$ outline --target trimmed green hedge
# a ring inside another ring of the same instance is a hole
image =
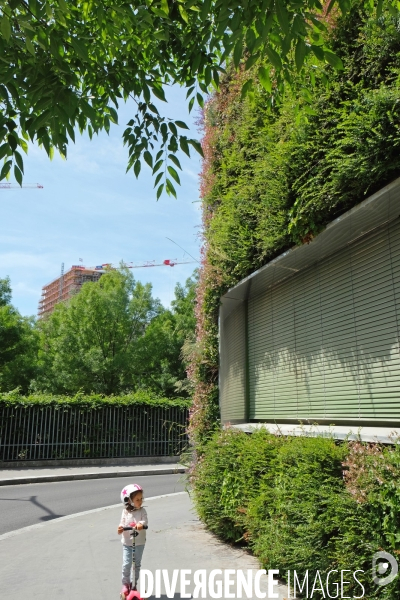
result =
[[[356,443],[337,443],[332,438],[276,437],[263,430],[257,431],[250,435],[231,429],[215,434],[208,444],[192,475],[196,507],[201,518],[212,531],[227,541],[248,544],[265,569],[279,569],[281,578],[289,570],[296,570],[302,579],[307,569],[312,582],[318,569],[323,581],[330,570],[363,570],[364,574],[359,577],[365,588],[365,598],[398,599],[400,590],[400,577],[386,587],[378,587],[372,581],[372,555],[382,549],[394,555],[400,554],[400,448]],[[344,596],[361,596],[361,587],[353,580],[353,584],[345,588]],[[315,592],[312,597],[323,598],[321,592]]]
[[[119,396],[87,395],[79,393],[73,396],[45,394],[34,394],[26,396],[21,395],[18,391],[14,391],[6,393],[0,393],[0,407],[2,406],[51,406],[87,408],[97,408],[107,406],[119,406],[142,405],[166,407],[177,407],[188,408],[190,405],[190,399],[186,398],[169,398],[161,397],[150,391],[142,390],[137,392]]]

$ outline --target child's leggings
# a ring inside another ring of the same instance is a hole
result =
[[[123,554],[122,577],[122,584],[129,585],[131,578],[131,571],[133,559],[132,553],[133,547],[131,546],[123,545]],[[135,545],[135,581],[131,583],[135,585],[139,578],[139,574],[140,570],[142,557],[144,549],[144,545]]]

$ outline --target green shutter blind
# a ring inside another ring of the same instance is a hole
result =
[[[224,422],[229,421],[233,422],[246,420],[247,417],[246,412],[246,304],[240,303],[238,307],[229,314],[224,320],[223,326],[221,327],[220,352],[221,357],[219,370],[220,380],[220,403],[221,417]]]
[[[398,219],[351,243],[341,250],[249,300],[248,316],[249,388],[250,419],[331,420],[400,421],[400,365],[399,342],[400,272],[400,220]]]

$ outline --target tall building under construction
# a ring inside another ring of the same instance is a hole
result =
[[[79,265],[74,265],[64,274],[62,269],[61,275],[42,288],[42,293],[38,309],[38,317],[40,318],[50,314],[57,303],[67,300],[72,296],[79,292],[83,284],[87,282],[95,282],[99,280],[104,271],[104,265],[97,267],[89,268]]]

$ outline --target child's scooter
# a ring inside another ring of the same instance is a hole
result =
[[[133,558],[132,563],[132,572],[131,581],[134,582],[135,580],[135,539],[138,534],[136,527],[136,523],[130,523],[130,527],[123,527],[124,531],[131,531],[130,537],[132,538],[133,544],[133,550],[132,554]],[[131,584],[131,588],[127,597],[126,595],[126,600],[142,600],[142,599],[139,593],[136,589],[136,587],[132,587],[132,582]],[[148,529],[148,525],[144,525],[142,529]]]

